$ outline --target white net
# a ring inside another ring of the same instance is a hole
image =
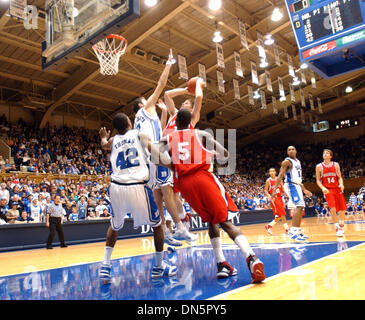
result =
[[[111,34],[102,40],[97,43],[92,47],[95,53],[98,58],[100,65],[100,73],[103,75],[116,75],[119,70],[119,61],[121,56],[125,53],[127,46],[127,40],[119,35],[115,35]]]

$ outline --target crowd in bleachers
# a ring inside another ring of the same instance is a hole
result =
[[[64,209],[64,216],[67,221],[74,221],[100,219],[109,219],[111,216],[111,210],[110,203],[107,191],[108,183],[102,179],[98,180],[73,180],[69,178],[53,180],[49,181],[47,178],[43,178],[41,182],[37,183],[29,176],[20,179],[18,173],[14,173],[13,175],[7,178],[3,178],[0,184],[0,224],[9,223],[9,224],[29,222],[34,222],[41,223],[46,221],[46,209],[58,194]]]
[[[2,178],[0,193],[0,222],[5,221],[12,223],[32,221],[44,221],[44,214],[46,206],[59,194],[65,210],[65,217],[70,221],[110,217],[110,208],[105,177],[111,174],[111,170],[107,152],[100,147],[100,139],[97,130],[88,130],[84,128],[54,127],[48,125],[42,129],[28,125],[21,120],[14,124],[8,122],[4,114],[0,119],[0,132],[4,141],[11,147],[11,154],[14,159],[14,165],[0,156],[0,169],[2,173],[14,173],[11,178]],[[237,156],[236,173],[228,176],[218,176],[226,189],[241,210],[251,210],[270,209],[270,202],[264,192],[264,187],[268,169],[274,167],[279,171],[281,161],[286,157],[286,145],[256,144],[243,148]],[[322,161],[322,150],[327,147],[334,151],[335,160],[340,163],[344,179],[348,178],[364,176],[365,152],[364,135],[354,140],[339,140],[331,143],[311,145],[307,144],[297,146],[298,156],[302,163],[304,182],[315,182],[315,165]],[[65,178],[48,181],[45,177],[39,185],[30,176],[22,179],[16,174],[20,171],[32,173],[50,173],[56,175],[60,175]],[[94,177],[86,182],[69,178],[67,174],[88,175]],[[312,201],[314,206],[323,209],[325,205],[323,198],[314,197]]]

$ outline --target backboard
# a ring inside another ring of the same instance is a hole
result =
[[[69,58],[87,49],[111,33],[119,33],[121,28],[140,16],[139,0],[47,0],[45,9],[46,17],[46,39],[42,44],[42,69],[49,70],[63,63]]]

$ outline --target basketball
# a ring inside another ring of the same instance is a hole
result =
[[[196,83],[199,77],[195,77],[191,78],[188,82],[188,91],[193,94],[195,94],[196,87]],[[203,89],[203,84],[202,87]]]

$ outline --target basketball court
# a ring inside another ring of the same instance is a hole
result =
[[[206,83],[199,129],[234,129],[237,139],[237,149],[244,150],[245,146],[280,135],[286,143],[293,140],[293,132],[301,135],[301,142],[305,143],[307,135],[327,131],[328,137],[312,141],[329,141],[331,137],[330,122],[349,121],[349,127],[364,127],[365,103],[365,0],[262,0],[224,0],[220,1],[196,0],[55,0],[13,1],[0,1],[0,99],[8,118],[17,121],[21,115],[43,128],[47,125],[73,125],[97,130],[102,126],[111,127],[113,117],[120,111],[133,117],[133,101],[138,97],[151,95],[172,49],[175,60],[166,89],[186,87],[192,77],[200,76]],[[363,215],[345,217],[345,237],[336,237],[330,218],[304,218],[302,227],[309,240],[304,243],[295,243],[287,237],[280,222],[274,227],[272,236],[267,234],[264,223],[240,226],[256,254],[265,265],[266,278],[263,283],[253,285],[244,257],[232,240],[222,231],[223,250],[228,262],[238,270],[238,275],[224,279],[217,279],[215,259],[207,231],[198,231],[198,242],[192,246],[185,244],[173,253],[165,248],[164,257],[179,268],[177,275],[169,278],[150,279],[154,250],[153,237],[140,237],[118,241],[112,255],[112,281],[108,284],[100,283],[98,271],[103,258],[105,241],[72,245],[66,248],[22,250],[0,253],[0,300],[295,300],[365,300],[365,220]],[[223,4],[217,10],[211,6],[213,2]],[[321,191],[312,183],[313,193]]]
[[[33,300],[169,300],[200,300],[204,299],[225,300],[257,300],[257,296],[264,300],[363,300],[365,292],[365,276],[363,270],[363,258],[365,247],[365,220],[357,217],[346,221],[346,236],[342,239],[335,237],[334,226],[324,218],[305,218],[303,227],[305,232],[310,235],[310,241],[304,244],[292,243],[283,232],[282,224],[278,224],[273,231],[273,237],[267,234],[263,224],[244,226],[240,229],[247,237],[255,252],[265,264],[266,279],[262,284],[250,285],[251,278],[244,258],[235,245],[222,231],[223,249],[227,259],[238,271],[238,275],[225,279],[217,279],[213,253],[206,230],[199,232],[198,243],[193,246],[185,245],[174,253],[165,250],[166,259],[178,266],[178,274],[172,278],[151,279],[148,271],[153,265],[153,243],[151,237],[125,240],[119,240],[112,255],[113,279],[110,284],[101,284],[97,272],[103,257],[104,242],[71,246],[66,250],[58,247],[51,251],[44,249],[0,253],[0,299]]]

